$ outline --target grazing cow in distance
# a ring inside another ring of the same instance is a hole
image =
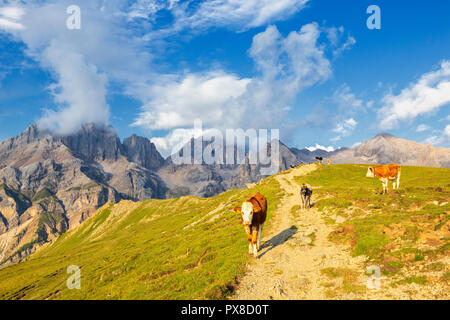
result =
[[[329,166],[331,163],[331,159],[328,159],[327,162]]]
[[[319,163],[322,163],[323,159],[323,157],[315,157],[316,161],[317,159]]]
[[[290,165],[291,170],[292,169],[296,167],[295,165]]]
[[[249,254],[253,254],[256,258],[260,247],[261,235],[264,222],[265,222],[267,214],[267,201],[265,197],[260,193],[256,193],[248,198],[243,202],[241,207],[235,207],[233,211],[241,212],[241,219],[244,229],[246,233],[249,244]]]
[[[377,177],[381,181],[383,189],[383,193],[388,193],[388,182],[391,180],[393,183],[393,190],[398,190],[400,181],[401,170],[401,166],[394,163],[387,165],[383,165],[375,167],[369,167],[366,174],[366,177]]]
[[[312,189],[307,186],[307,185],[303,183],[301,187],[300,193],[302,202],[302,209],[306,209],[311,207],[311,203]]]

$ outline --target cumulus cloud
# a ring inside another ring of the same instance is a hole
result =
[[[109,107],[106,102],[108,83],[117,81],[124,86],[124,91],[139,99],[143,97],[142,89],[153,75],[150,66],[151,57],[141,40],[131,37],[124,19],[119,13],[126,0],[121,0],[105,3],[99,0],[83,4],[81,12],[82,26],[81,30],[70,30],[66,28],[67,8],[73,1],[42,1],[17,2],[15,9],[7,11],[10,16],[19,19],[24,28],[9,31],[14,38],[27,44],[26,54],[38,62],[43,69],[50,71],[55,81],[49,88],[55,99],[56,110],[45,108],[44,113],[38,121],[40,125],[48,128],[60,134],[65,134],[73,132],[86,122],[109,123]]]
[[[331,146],[327,147],[320,145],[316,143],[315,146],[311,147],[308,147],[304,148],[312,152],[318,150],[323,150],[329,152],[333,152],[335,150],[334,147]]]
[[[16,30],[22,30],[26,28],[20,23],[21,16],[22,17],[25,13],[26,12],[22,9],[23,8],[10,6],[0,7],[0,30],[2,29],[7,31]]]
[[[258,72],[253,78],[240,78],[234,75],[223,72],[211,72],[203,75],[189,74],[150,88],[150,102],[146,105],[134,124],[151,129],[171,129],[192,124],[195,119],[202,119],[205,124],[216,128],[257,127],[267,127],[271,125],[279,124],[286,112],[290,110],[298,93],[305,88],[328,79],[331,74],[331,63],[325,56],[324,47],[317,42],[321,32],[319,26],[315,23],[304,25],[299,31],[294,31],[283,37],[275,26],[270,26],[264,31],[254,36],[252,44],[248,52],[254,62]]]
[[[440,135],[437,135],[431,136],[424,140],[423,143],[427,144],[431,144],[437,147],[446,147],[450,145],[450,125],[449,123],[440,133]]]
[[[52,66],[56,74],[58,82],[50,87],[56,102],[61,108],[57,111],[46,109],[43,117],[39,119],[38,124],[59,134],[69,134],[79,129],[81,124],[90,122],[99,123],[106,123],[109,118],[109,107],[106,102],[106,93],[107,77],[103,74],[99,73],[95,66],[86,62],[82,55],[70,51],[53,44],[43,52],[45,59],[52,62]]]
[[[343,137],[349,136],[357,126],[357,122],[353,118],[349,118],[337,124],[335,128],[332,131],[338,134],[338,135],[331,139],[331,141],[335,142],[339,141]]]
[[[411,121],[421,115],[429,114],[435,112],[441,107],[450,103],[450,61],[443,61],[440,65],[440,69],[422,75],[416,83],[412,83],[409,87],[402,90],[400,94],[396,95],[389,93],[383,99],[384,106],[378,112],[378,116],[381,129],[391,129],[397,126],[401,121]]]
[[[174,80],[167,83],[154,85],[150,89],[149,93],[152,98],[151,102],[143,107],[143,110],[134,123],[135,126],[141,126],[150,129],[169,129],[192,126],[195,119],[202,119],[204,125],[215,125],[227,119],[232,120],[227,106],[230,105],[230,100],[234,99],[242,95],[245,91],[247,86],[251,80],[245,78],[241,79],[236,76],[221,71],[219,72],[212,72],[205,74],[190,74],[183,78]]]
[[[232,100],[243,94],[250,80],[220,71],[211,71],[200,74],[174,75],[162,75],[154,72],[152,50],[143,34],[157,30],[155,22],[159,13],[164,10],[171,13],[174,19],[167,27],[174,32],[188,28],[192,32],[213,27],[223,27],[235,29],[246,29],[286,18],[302,9],[308,0],[259,1],[255,0],[208,0],[194,4],[189,1],[167,0],[139,0],[131,3],[127,0],[104,1],[98,0],[84,2],[81,8],[82,30],[69,30],[65,27],[67,17],[66,8],[74,2],[67,0],[56,1],[29,0],[25,1],[0,1],[4,5],[0,10],[0,30],[10,33],[18,40],[26,44],[28,54],[54,75],[55,83],[50,88],[57,106],[55,110],[46,109],[39,123],[61,133],[74,130],[86,121],[109,122],[109,108],[105,101],[109,83],[117,82],[124,86],[124,92],[143,102],[143,111],[152,111],[141,115],[135,124],[152,128],[173,128],[185,125],[186,121],[205,116],[215,122],[227,112],[219,107],[233,108]],[[195,118],[186,113],[190,110],[194,111]],[[167,90],[176,90],[173,98]],[[151,22],[135,24],[140,19]],[[89,105],[89,113],[81,104]],[[156,107],[156,103],[162,103],[165,107]],[[233,109],[239,111],[239,107],[235,104]],[[190,94],[185,88],[193,89]]]
[[[341,44],[342,39],[343,39],[345,34],[345,30],[343,26],[339,26],[341,27],[332,27],[325,29],[325,31],[329,40],[331,44],[334,48],[333,52],[333,56],[336,57],[340,56],[344,51],[349,50],[355,43],[356,45],[356,39],[348,33],[347,38],[343,44]]]

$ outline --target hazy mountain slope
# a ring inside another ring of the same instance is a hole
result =
[[[412,141],[395,137],[389,134],[379,134],[372,139],[364,142],[360,145],[354,148],[340,151],[331,156],[333,163],[372,163],[385,164],[394,162],[403,165],[427,166],[432,167],[443,167],[450,168],[450,149],[446,148],[436,148],[431,145],[425,145]]]
[[[234,151],[234,158],[233,163],[227,164],[209,165],[204,162],[201,164],[174,164],[171,157],[168,158],[163,166],[157,172],[168,188],[167,197],[174,197],[186,195],[193,195],[203,197],[213,196],[231,188],[242,188],[247,184],[257,182],[266,176],[262,174],[261,168],[268,166],[257,163],[250,163],[250,154],[244,154],[235,147],[231,146]],[[288,169],[292,165],[296,166],[302,163],[298,156],[291,151],[288,147],[279,141],[280,160],[274,163],[277,172]],[[191,159],[194,159],[194,139],[179,151],[179,155],[183,156],[183,150],[190,150]],[[266,147],[267,153],[266,158],[270,155],[271,149],[271,143],[267,143]],[[202,141],[203,151],[211,143]],[[224,146],[223,153],[223,162],[226,162],[226,150]],[[257,155],[257,159],[262,159],[262,151]],[[238,158],[238,152],[242,153]],[[226,145],[224,140],[223,145]]]

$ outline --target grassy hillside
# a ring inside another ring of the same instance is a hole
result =
[[[0,299],[222,299],[231,293],[237,278],[241,276],[249,259],[247,252],[247,242],[238,214],[231,210],[249,195],[259,190],[269,199],[269,221],[283,194],[276,179],[272,176],[250,190],[232,190],[213,198],[204,199],[191,197],[167,200],[153,200],[137,203],[129,201],[106,205],[78,228],[62,235],[57,241],[34,254],[22,263],[0,270]],[[333,242],[350,244],[353,256],[365,256],[367,265],[379,266],[388,284],[394,288],[407,284],[448,287],[450,279],[450,271],[448,263],[450,238],[450,170],[437,168],[403,167],[399,191],[391,191],[386,195],[380,195],[381,183],[376,179],[365,177],[368,165],[321,165],[319,169],[288,183],[310,183],[314,188],[314,206],[319,209],[322,218],[334,231],[328,235]],[[356,277],[343,266],[319,270],[324,278],[342,278],[349,283]],[[66,284],[69,275],[66,271],[71,264],[81,267],[81,290],[68,290]],[[333,297],[339,288],[329,287],[329,297]]]
[[[308,183],[315,187],[314,195],[319,199],[314,205],[323,213],[326,222],[335,225],[335,231],[329,235],[333,241],[351,244],[354,256],[367,255],[367,265],[375,265],[380,267],[384,276],[389,278],[393,287],[406,283],[448,285],[450,278],[448,261],[450,244],[450,223],[449,219],[450,203],[450,169],[402,166],[400,186],[399,191],[393,191],[391,182],[389,194],[381,195],[381,184],[377,179],[365,177],[368,165],[323,165],[320,169],[307,176],[297,178],[296,183]]]
[[[267,197],[269,206],[269,220],[281,195],[278,183],[272,178],[268,178],[255,187],[247,190],[231,190],[216,197],[207,199],[188,197],[166,200],[150,200],[138,203],[128,201],[106,205],[78,228],[64,234],[53,244],[42,249],[20,264],[0,270],[0,299],[188,299],[207,298],[218,299],[226,297],[232,290],[236,278],[243,274],[245,265],[249,260],[247,242],[238,214],[232,211],[233,207],[240,204],[249,194],[259,191]],[[69,290],[65,284],[69,276],[66,271],[71,264],[81,268],[81,290]]]

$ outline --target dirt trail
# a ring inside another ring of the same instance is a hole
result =
[[[355,258],[350,255],[350,247],[345,245],[338,245],[327,240],[328,234],[334,230],[324,222],[319,211],[313,207],[308,210],[297,210],[293,212],[292,208],[300,204],[299,185],[294,181],[294,177],[305,175],[317,169],[317,164],[298,167],[277,177],[281,187],[285,191],[285,195],[273,216],[270,229],[263,231],[259,259],[256,259],[249,264],[247,273],[240,282],[233,299],[321,299],[338,298],[342,299],[377,298],[375,293],[366,293],[359,295],[353,292],[346,293],[337,297],[330,296],[330,281],[328,277],[322,274],[321,270],[330,267],[348,268],[358,275],[356,281],[359,286],[365,286],[368,277],[364,275],[365,270],[362,257]],[[316,201],[313,192],[312,205]]]

